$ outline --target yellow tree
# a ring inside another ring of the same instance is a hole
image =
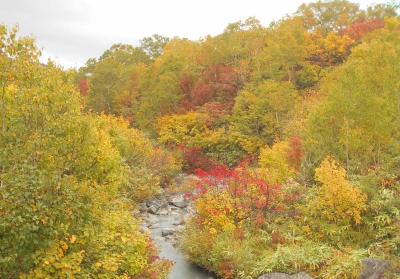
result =
[[[312,213],[312,214],[330,222],[341,224],[348,224],[353,223],[357,224],[361,223],[361,214],[366,208],[366,195],[352,185],[346,178],[346,171],[336,163],[334,159],[328,156],[315,171],[315,179],[321,184],[317,190],[317,194],[308,206]]]

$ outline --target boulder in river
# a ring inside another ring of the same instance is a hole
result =
[[[295,274],[291,275],[283,273],[271,273],[265,274],[259,277],[258,279],[313,279],[311,276],[304,272],[302,272]]]
[[[159,220],[156,215],[152,214],[148,214],[147,221],[148,222],[153,224],[158,222]]]
[[[184,199],[183,195],[177,195],[179,196],[174,196],[170,199],[169,203],[174,206],[181,208],[186,208],[188,206],[188,202]]]
[[[144,213],[147,212],[148,209],[146,203],[140,203],[138,207],[140,213]]]
[[[168,215],[170,212],[171,211],[167,209],[169,208],[163,208],[158,211],[158,215]]]
[[[153,214],[157,214],[158,212],[161,208],[165,208],[168,205],[166,201],[164,200],[159,199],[156,199],[149,201],[145,204],[147,204],[148,212]]]
[[[171,235],[175,233],[175,230],[172,228],[164,228],[163,230],[162,228],[161,235],[164,237]]]
[[[379,279],[384,278],[384,273],[388,270],[389,266],[388,262],[381,260],[367,258],[367,259],[362,260],[362,269],[361,274],[359,278],[362,279]]]

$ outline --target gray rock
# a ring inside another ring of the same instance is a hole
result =
[[[152,214],[149,214],[147,218],[147,220],[148,222],[153,224],[158,222],[159,220],[156,215]]]
[[[169,202],[170,204],[179,208],[184,208],[188,206],[188,202],[184,199],[183,195],[177,195],[179,196],[175,196],[171,198]]]
[[[283,273],[271,273],[265,274],[259,277],[258,279],[314,279],[306,273],[305,272],[301,272],[296,274],[290,275]]]
[[[362,279],[379,279],[384,278],[384,273],[388,270],[389,266],[388,262],[381,260],[371,259],[370,258],[362,260],[362,269],[361,274],[359,278]]]
[[[165,208],[168,204],[166,200],[156,199],[146,202],[147,207],[148,207],[147,211],[150,213],[155,214],[157,214],[160,209]]]
[[[168,215],[169,213],[168,209],[166,208],[162,208],[164,209],[160,209],[158,212],[159,215]]]
[[[157,214],[160,208],[155,205],[151,205],[149,206],[148,207],[148,212],[152,214]]]
[[[150,233],[149,229],[145,225],[141,225],[139,228],[139,231],[142,233]]]
[[[141,213],[147,212],[147,205],[144,203],[140,203],[138,208]]]
[[[171,235],[175,233],[175,230],[172,228],[164,228],[163,230],[162,228],[161,235],[164,237]]]

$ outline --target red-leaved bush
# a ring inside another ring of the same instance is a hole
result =
[[[205,155],[203,153],[201,149],[202,148],[191,147],[187,147],[182,145],[178,145],[180,146],[177,146],[178,151],[180,151],[182,155],[184,164],[184,170],[189,173],[193,173],[196,169],[200,169],[209,170],[214,168],[219,165],[218,164],[218,163],[212,160]]]
[[[250,173],[243,165],[235,169],[230,169],[225,166],[217,166],[207,172],[199,169],[195,172],[199,180],[195,185],[195,190],[186,196],[197,201],[197,212],[199,216],[200,223],[203,222],[202,218],[211,219],[219,220],[224,219],[228,223],[236,228],[246,224],[252,226],[258,227],[264,223],[266,214],[278,212],[282,210],[280,203],[283,197],[280,185],[272,185]],[[204,207],[200,203],[208,203]]]
[[[300,137],[295,136],[290,139],[289,143],[289,147],[287,155],[287,163],[297,171],[299,171],[303,158],[304,155],[301,141]]]
[[[345,29],[342,33],[343,35],[347,35],[351,38],[356,41],[360,40],[364,35],[376,29],[383,28],[384,26],[384,22],[383,20],[375,19],[376,20],[360,21],[356,22],[350,26]]]
[[[87,79],[80,79],[79,82],[79,89],[81,96],[85,96],[84,97],[88,96],[89,92],[89,83]]]
[[[181,103],[182,107],[188,111],[204,105],[210,102],[223,102],[226,107],[232,107],[234,99],[241,86],[241,83],[236,69],[232,67],[220,64],[212,66],[205,70],[197,81],[198,82],[193,82],[188,75],[182,75],[180,82],[180,87],[183,97]]]

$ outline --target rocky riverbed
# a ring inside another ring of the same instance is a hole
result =
[[[191,206],[184,198],[183,194],[174,194],[170,195],[160,195],[159,197],[146,202],[139,205],[139,208],[135,215],[142,219],[142,230],[150,234],[154,242],[158,246],[160,253],[160,257],[174,261],[174,266],[169,278],[172,279],[212,279],[216,277],[188,261],[178,249],[178,244],[180,236],[186,222],[193,212]]]

